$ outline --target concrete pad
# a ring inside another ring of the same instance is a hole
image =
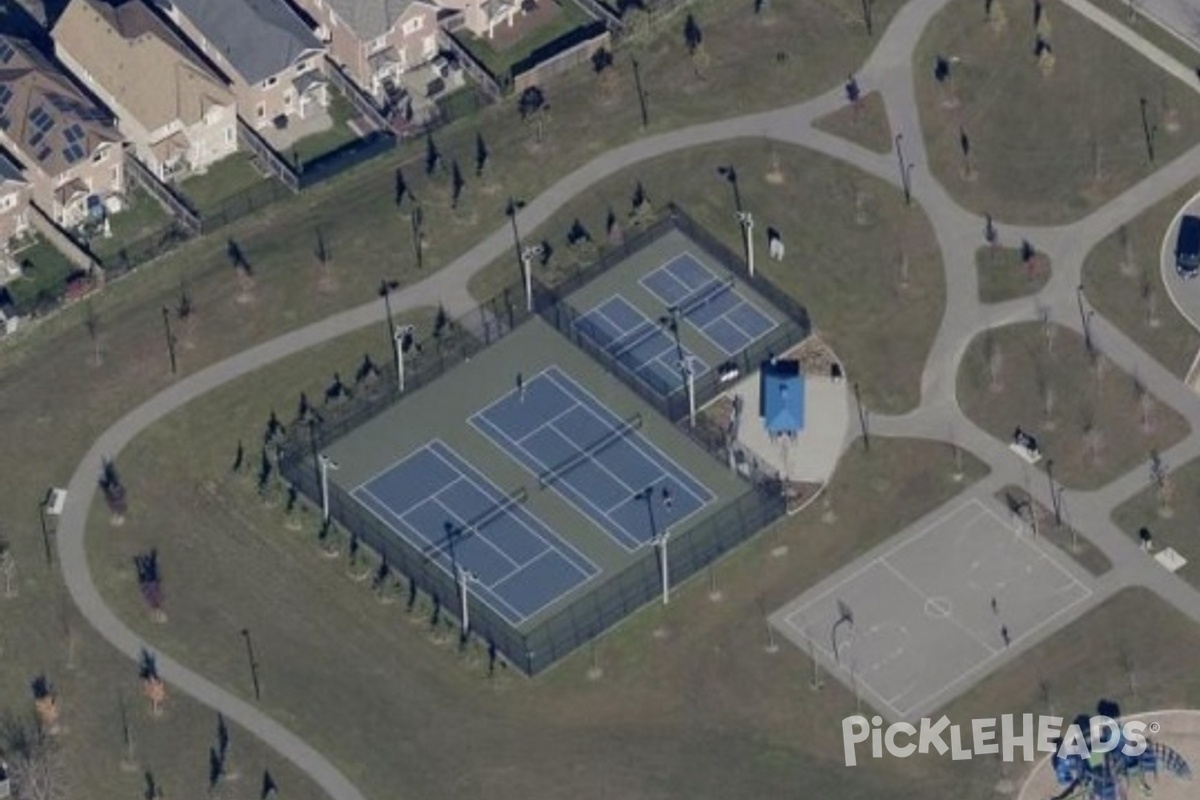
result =
[[[914,720],[927,716],[1005,660],[1014,649],[1030,644],[1042,631],[1064,617],[1092,595],[1091,590],[1046,552],[976,498],[946,514],[928,521],[894,545],[838,573],[770,615],[772,625],[891,721]]]
[[[843,450],[850,417],[847,383],[823,376],[805,375],[805,426],[795,438],[789,439],[785,437],[772,441],[758,413],[760,398],[760,374],[756,372],[738,383],[729,393],[742,396],[743,410],[736,436],[738,442],[755,456],[766,469],[773,470],[789,481],[824,483],[832,473]]]
[[[1167,547],[1155,555],[1155,560],[1166,569],[1171,572],[1176,572],[1188,563],[1187,559],[1180,554],[1173,548]]]

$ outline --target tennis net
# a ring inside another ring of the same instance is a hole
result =
[[[685,317],[690,316],[695,310],[732,290],[735,284],[735,278],[730,278],[725,280],[715,280],[699,290],[690,297],[684,300],[677,308],[678,312]]]
[[[578,466],[614,444],[626,438],[642,426],[642,418],[640,414],[634,414],[593,443],[571,455],[556,466],[542,473],[539,477],[540,488],[545,489],[555,483],[565,475]]]
[[[621,361],[638,347],[651,339],[662,335],[662,329],[659,323],[650,321],[624,338],[615,343],[618,346],[612,347],[608,350],[616,360]]]
[[[451,551],[460,540],[477,533],[493,521],[507,514],[516,506],[525,503],[529,497],[525,487],[519,487],[488,509],[460,526],[450,523],[446,523],[445,536],[439,541],[427,548],[425,554],[427,558],[436,556],[443,552]]]

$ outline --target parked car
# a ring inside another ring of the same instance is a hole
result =
[[[1200,217],[1189,215],[1184,215],[1181,220],[1175,249],[1176,269],[1179,276],[1188,279],[1197,277],[1200,273]]]

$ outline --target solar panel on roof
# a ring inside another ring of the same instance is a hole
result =
[[[29,138],[28,143],[32,148],[38,146],[43,140],[45,135],[43,131],[39,130],[35,130]]]
[[[8,63],[15,54],[14,48],[6,41],[0,40],[0,63]]]
[[[68,143],[74,143],[84,139],[84,133],[81,126],[77,123],[74,123],[63,133]]]
[[[0,107],[4,106],[12,97],[12,91],[10,87],[6,85],[0,85]]]
[[[45,161],[52,153],[52,147],[47,146],[38,152],[37,156],[37,160],[40,162]]]
[[[81,145],[77,143],[73,143],[66,148],[63,152],[64,156],[71,165],[82,159],[86,155],[85,151]]]

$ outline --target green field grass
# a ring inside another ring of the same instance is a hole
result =
[[[1047,284],[1052,273],[1052,267],[1049,258],[1043,254],[1036,254],[1029,264],[1022,260],[1020,248],[996,247],[981,247],[976,252],[976,268],[978,276],[979,300],[983,303],[997,303],[1035,294]]]
[[[1176,574],[1200,589],[1200,552],[1197,548],[1197,531],[1200,525],[1200,460],[1178,465],[1166,464],[1171,473],[1164,487],[1166,494],[1156,486],[1149,486],[1116,508],[1113,513],[1113,521],[1137,542],[1141,527],[1149,528],[1156,551],[1172,546],[1189,562]]]
[[[988,330],[971,341],[961,362],[958,378],[958,402],[967,416],[1002,442],[1010,442],[1014,428],[1020,426],[1037,437],[1045,462],[1052,461],[1055,480],[1069,488],[1094,489],[1147,462],[1151,450],[1161,452],[1187,435],[1188,425],[1181,416],[1146,393],[1140,394],[1133,378],[1102,357],[1099,374],[1081,336],[1065,328],[1050,325],[1052,353],[1047,351],[1047,328],[1039,323],[1024,323]]]
[[[539,229],[522,233],[527,241],[547,241],[554,251],[548,263],[537,271],[539,278],[555,284],[612,247],[606,229],[609,211],[622,232],[634,232],[642,222],[632,214],[632,196],[639,182],[656,210],[674,202],[737,253],[743,253],[742,235],[734,219],[734,198],[729,182],[717,175],[717,168],[734,164],[743,205],[756,213],[757,269],[808,309],[813,325],[861,383],[864,400],[875,412],[902,413],[917,405],[921,372],[943,312],[945,290],[941,261],[931,229],[918,207],[905,205],[901,191],[834,161],[801,149],[752,140],[690,150],[625,170],[559,210]],[[476,297],[487,297],[520,277],[515,258],[505,255],[473,279],[471,288]],[[783,263],[766,258],[766,228],[778,228],[788,249]],[[577,219],[593,240],[590,245],[571,247],[566,237]]]
[[[1085,294],[1091,305],[1167,369],[1180,378],[1185,378],[1200,347],[1200,333],[1178,312],[1167,293],[1160,268],[1161,250],[1169,225],[1174,216],[1200,189],[1200,182],[1194,182],[1146,210],[1131,222],[1109,235],[1089,252],[1084,263],[1082,277]]]
[[[1008,223],[1053,224],[1080,218],[1186,150],[1200,138],[1200,99],[1145,57],[1072,10],[1060,5],[1045,5],[1043,16],[1050,29],[1042,34],[1052,47],[1055,61],[1052,72],[1044,74],[1032,52],[1037,34],[1028,7],[1012,0],[997,0],[992,6],[1003,10],[1008,23],[1001,33],[985,20],[983,3],[954,0],[932,20],[917,49],[914,62],[918,101],[930,160],[929,168],[957,200],[972,210]],[[1156,128],[1153,163],[1144,136],[1140,107],[1146,102],[1147,125]],[[935,58],[956,59],[943,86],[934,79]],[[969,154],[964,158],[962,136],[966,134]]]

